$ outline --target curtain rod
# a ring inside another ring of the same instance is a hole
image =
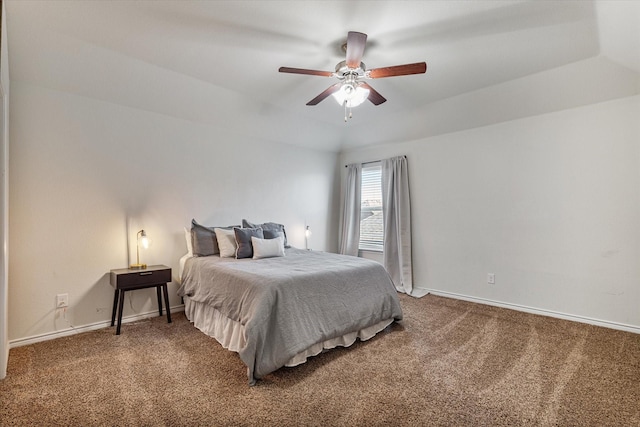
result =
[[[382,161],[382,159],[378,160],[377,160],[366,162],[361,163],[361,165],[365,165],[375,163]],[[405,156],[401,156],[404,157],[406,160],[406,155],[403,155]],[[348,167],[348,165],[345,165],[345,167]]]

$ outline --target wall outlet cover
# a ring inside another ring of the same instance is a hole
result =
[[[56,295],[56,308],[63,308],[68,307],[69,301],[69,299],[68,294],[64,293],[66,294],[60,294]]]

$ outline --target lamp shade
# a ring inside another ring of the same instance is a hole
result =
[[[139,242],[142,247],[146,249],[148,249],[150,243],[145,231],[141,229],[141,233],[139,237]]]
[[[361,104],[368,98],[370,91],[364,87],[347,82],[343,84],[339,90],[333,93],[334,98],[340,105],[344,105],[346,102],[346,107],[350,108],[355,107]]]

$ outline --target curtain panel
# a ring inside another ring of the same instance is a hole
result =
[[[343,203],[343,207],[341,219],[340,248],[340,253],[347,255],[358,256],[360,233],[361,199],[362,164],[351,164],[347,166],[347,175]]]
[[[409,183],[407,160],[405,156],[399,156],[393,158],[382,160],[382,185],[384,228],[383,263],[390,275],[397,290],[411,295],[413,287],[412,276],[411,230]]]

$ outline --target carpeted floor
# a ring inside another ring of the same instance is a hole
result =
[[[174,323],[168,325],[164,317],[123,325],[122,335],[116,337],[112,327],[10,350],[8,377],[0,383],[0,425],[90,426],[94,425],[195,426],[376,426],[380,425],[469,426],[640,426],[640,335],[428,295],[421,299],[400,296],[406,318],[371,340],[321,354],[294,368],[283,368],[249,388],[245,368],[237,356],[191,326],[182,313],[174,314]]]

